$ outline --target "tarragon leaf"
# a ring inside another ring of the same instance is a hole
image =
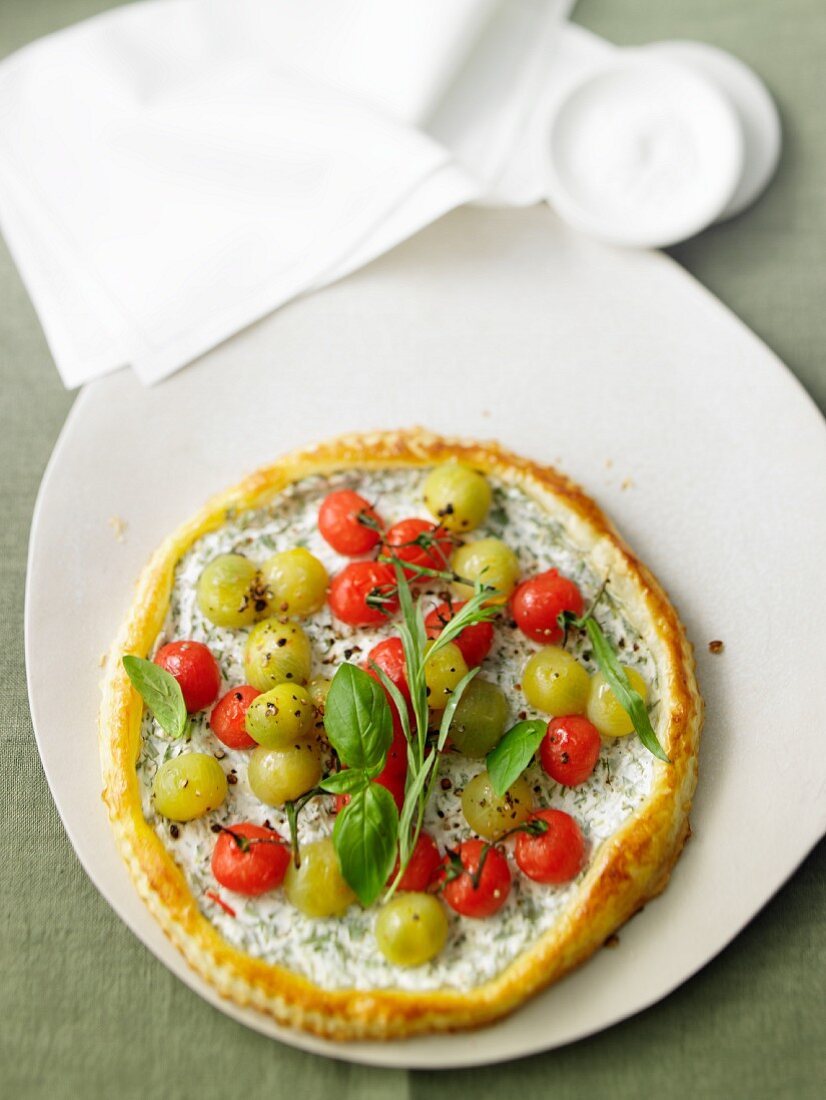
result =
[[[584,625],[593,649],[594,656],[610,688],[625,711],[629,714],[637,734],[644,747],[656,757],[666,763],[670,763],[670,759],[661,745],[652,726],[644,700],[632,686],[613,649],[596,621],[592,618],[588,618]]]

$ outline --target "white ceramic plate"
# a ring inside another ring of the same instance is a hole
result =
[[[61,436],[43,482],[32,530],[26,607],[27,661],[33,717],[43,763],[66,828],[85,869],[114,909],[160,959],[203,997],[260,1031],[302,1048],[360,1062],[409,1067],[448,1067],[492,1062],[547,1049],[604,1028],[661,998],[715,955],[780,886],[826,829],[826,759],[821,744],[826,685],[822,670],[826,598],[821,557],[826,536],[826,433],[822,419],[798,385],[762,343],[664,256],[611,250],[567,232],[543,207],[515,212],[462,210],[348,280],[293,304],[155,389],[144,389],[124,371],[82,392]],[[417,424],[472,437],[492,437],[533,458],[559,463],[601,502],[669,590],[694,640],[708,712],[692,838],[665,893],[621,932],[619,949],[599,952],[587,965],[507,1020],[481,1032],[398,1043],[337,1045],[290,1031],[222,1001],[187,968],[140,903],[115,850],[102,806],[96,738],[99,664],[131,599],[133,581],[154,546],[212,493],[287,449],[345,430]],[[116,514],[128,523],[124,541],[117,541],[109,521]],[[707,642],[723,639],[725,654],[710,656]]]

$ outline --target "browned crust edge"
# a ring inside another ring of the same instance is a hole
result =
[[[510,453],[495,443],[480,443],[440,437],[419,429],[346,435],[286,456],[215,498],[160,546],[140,575],[133,603],[109,654],[99,724],[105,800],[119,849],[142,899],[190,965],[224,997],[267,1014],[279,1023],[337,1040],[387,1039],[477,1027],[501,1017],[587,959],[618,927],[665,886],[689,831],[688,816],[695,785],[703,706],[695,681],[692,651],[676,613],[653,575],[638,561],[594,502],[577,486],[555,470]],[[255,508],[289,484],[308,475],[349,467],[426,466],[453,457],[522,487],[551,512],[564,516],[568,529],[599,570],[603,568],[655,657],[662,693],[658,733],[671,758],[671,765],[656,764],[652,794],[640,811],[599,850],[576,895],[557,923],[494,979],[467,992],[447,990],[428,992],[325,990],[283,968],[256,959],[230,946],[201,912],[178,866],[143,816],[135,764],[139,753],[142,703],[122,669],[122,654],[147,655],[166,616],[176,563],[198,537],[224,523],[228,509]]]

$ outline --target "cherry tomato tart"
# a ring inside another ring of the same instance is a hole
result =
[[[586,960],[624,920],[664,887],[687,834],[702,711],[686,634],[661,588],[590,499],[561,474],[490,444],[443,439],[418,429],[350,436],[288,455],[218,496],[167,538],[150,561],[107,661],[99,730],[105,799],[118,847],[141,896],[171,941],[215,992],[282,1028],[300,1028],[336,1041],[388,1040],[489,1025]],[[605,678],[612,653],[641,697],[666,760],[656,759],[639,713],[630,715]],[[557,620],[563,610],[580,617],[586,605],[594,611],[588,629],[571,623],[564,646]],[[477,609],[476,582],[494,589],[496,604]],[[388,735],[385,699],[404,701]],[[173,685],[150,664],[154,656],[179,682],[185,707]],[[454,640],[443,633],[459,614],[462,628]]]

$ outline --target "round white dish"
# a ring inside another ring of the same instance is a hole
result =
[[[695,69],[715,82],[734,106],[743,132],[744,150],[742,175],[733,195],[716,221],[721,221],[740,213],[755,201],[770,183],[778,164],[782,142],[781,122],[776,104],[766,85],[752,69],[732,54],[709,44],[691,41],[662,41],[644,47],[660,57],[670,57]]]
[[[652,50],[632,49],[609,55],[602,64],[573,83],[555,107],[549,138],[548,198],[558,213],[572,226],[601,241],[632,247],[665,247],[694,235],[716,220],[732,199],[743,172],[743,131],[732,103],[700,69]]]
[[[821,665],[826,607],[820,560],[826,536],[826,429],[817,410],[777,358],[706,292],[664,256],[609,249],[571,233],[543,207],[518,211],[462,210],[342,283],[294,303],[159,386],[144,390],[127,371],[97,382],[78,397],[44,477],[32,527],[26,605],[26,654],[33,719],[44,768],[69,836],[87,872],[114,909],[160,959],[205,999],[253,1028],[303,1049],[365,1063],[413,1067],[456,1067],[515,1058],[586,1036],[656,1002],[710,960],[767,901],[826,830],[826,765],[820,734],[826,691]],[[101,657],[131,599],[134,578],[157,543],[214,492],[289,448],[342,431],[414,424],[473,437],[492,437],[536,459],[557,463],[595,495],[669,590],[696,646],[707,719],[691,839],[666,891],[620,932],[620,941],[510,1018],[480,1032],[381,1044],[334,1044],[283,1028],[223,1001],[185,965],[138,899],[112,841],[101,798],[96,729]],[[722,655],[707,652],[712,639],[725,641]],[[119,541],[114,516],[127,524]]]

